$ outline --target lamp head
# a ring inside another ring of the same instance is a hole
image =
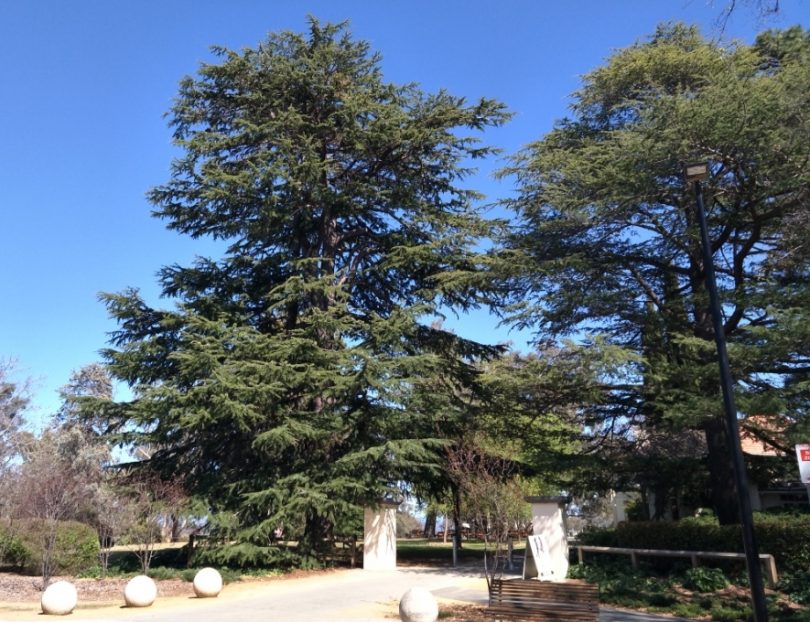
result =
[[[697,182],[705,180],[709,177],[709,167],[707,162],[695,162],[697,163],[686,164],[684,167],[684,174],[686,182]]]

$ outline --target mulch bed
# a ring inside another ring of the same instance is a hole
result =
[[[53,577],[52,582],[60,580],[70,580],[76,587],[80,601],[87,602],[112,602],[123,601],[124,588],[129,579],[125,578],[90,579],[76,579],[72,577]],[[0,573],[0,603],[18,603],[39,602],[42,596],[43,582],[41,577],[29,576],[10,573]],[[178,579],[156,581],[159,596],[176,596],[192,594],[193,590],[191,583]]]

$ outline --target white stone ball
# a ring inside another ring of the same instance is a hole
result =
[[[146,575],[138,575],[130,580],[126,585],[124,591],[124,599],[128,607],[147,607],[153,604],[157,596],[157,587],[154,581]]]
[[[77,591],[73,584],[66,581],[59,581],[51,584],[45,589],[41,598],[41,607],[44,614],[51,615],[66,615],[71,613],[74,609],[77,603]]]
[[[219,572],[214,568],[206,567],[197,572],[193,580],[193,588],[196,596],[200,598],[211,597],[216,597],[221,592],[223,584],[222,578]]]
[[[413,587],[406,592],[401,598],[399,606],[399,611],[400,617],[403,622],[435,622],[438,618],[439,611],[437,601],[430,591],[424,588],[418,587]]]

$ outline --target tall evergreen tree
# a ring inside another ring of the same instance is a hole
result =
[[[473,245],[489,228],[473,207],[478,195],[462,187],[469,161],[492,154],[473,134],[507,119],[503,105],[486,99],[470,104],[443,91],[428,95],[412,84],[400,86],[383,81],[379,56],[349,34],[346,25],[324,25],[313,19],[307,34],[275,33],[257,47],[239,52],[214,47],[222,62],[203,65],[196,76],[184,78],[170,115],[175,141],[184,154],[173,163],[171,180],[149,193],[157,216],[179,233],[225,241],[227,250],[221,259],[198,259],[191,267],[169,266],[159,272],[164,295],[178,302],[174,310],[152,308],[133,290],[103,296],[119,327],[105,356],[114,375],[134,386],[136,398],[113,412],[127,438],[157,447],[149,463],[158,471],[182,474],[188,490],[207,497],[213,506],[237,512],[248,540],[261,545],[280,524],[310,551],[361,503],[374,501],[407,470],[435,462],[442,435],[430,423],[434,414],[407,407],[413,381],[441,372],[461,376],[470,360],[491,351],[423,323],[442,306],[463,307],[472,303],[472,292],[454,287],[453,276],[478,267]]]
[[[702,430],[706,440],[713,503],[723,523],[736,521],[736,504],[723,423],[712,328],[694,208],[696,199],[681,177],[683,162],[708,159],[712,177],[705,183],[710,231],[740,409],[746,413],[782,413],[796,418],[806,412],[808,365],[808,266],[790,230],[790,223],[806,220],[810,198],[810,64],[807,60],[808,36],[799,29],[762,36],[756,45],[721,46],[704,40],[694,28],[676,25],[661,27],[651,39],[616,53],[604,66],[587,75],[574,100],[573,115],[518,155],[507,172],[516,175],[518,192],[511,204],[519,219],[510,251],[512,302],[518,304],[513,320],[552,335],[600,333],[641,357],[630,384],[616,395],[618,407],[602,422],[607,430],[619,422],[641,428]]]

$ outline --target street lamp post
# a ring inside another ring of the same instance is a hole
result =
[[[710,243],[701,182],[709,177],[708,163],[697,163],[685,166],[685,175],[687,183],[693,183],[696,200],[698,221],[700,228],[705,280],[708,292],[719,364],[728,439],[736,483],[746,562],[751,591],[755,622],[767,622],[767,610],[764,594],[764,589],[758,549],[754,532],[752,510],[744,462],[739,435],[736,407],[733,394],[733,386],[727,352],[722,312],[717,291],[712,249]]]

